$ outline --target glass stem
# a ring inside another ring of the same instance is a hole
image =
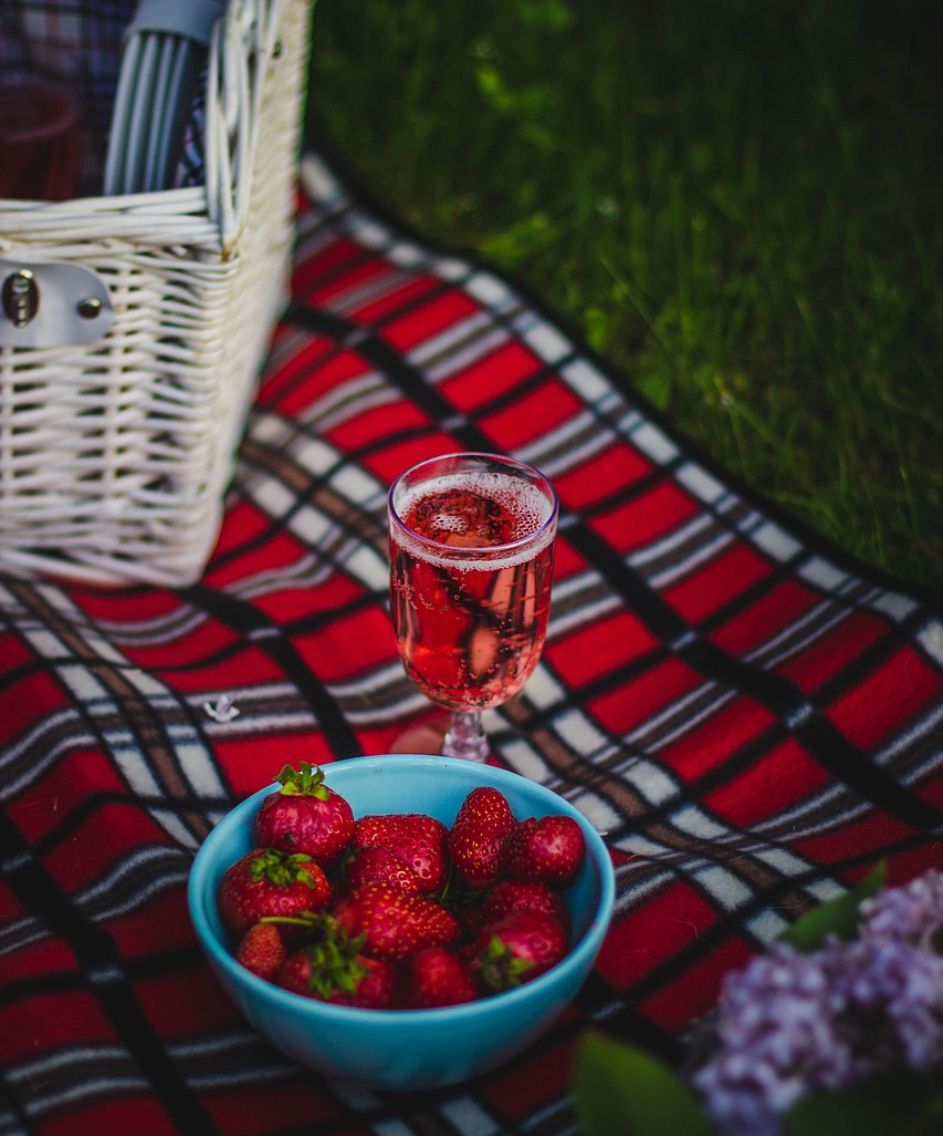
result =
[[[484,762],[489,754],[489,746],[481,725],[481,715],[476,712],[466,712],[454,711],[451,716],[449,727],[445,736],[442,749],[443,755],[475,761]]]

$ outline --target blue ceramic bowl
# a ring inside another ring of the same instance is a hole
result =
[[[203,948],[220,982],[254,1027],[292,1059],[327,1076],[377,1088],[414,1089],[454,1084],[494,1068],[525,1048],[553,1023],[588,976],[610,921],[615,893],[611,860],[598,834],[578,811],[556,793],[517,774],[484,765],[440,756],[387,755],[343,760],[324,766],[326,784],[349,800],[355,815],[401,812],[427,812],[450,826],[467,794],[477,786],[492,785],[505,794],[518,819],[554,813],[570,815],[580,823],[586,838],[587,854],[578,876],[564,894],[572,917],[573,945],[567,957],[545,974],[513,990],[459,1006],[422,1010],[369,1010],[329,1005],[288,992],[253,975],[233,959],[218,912],[216,894],[224,870],[252,847],[250,824],[263,798],[274,790],[270,785],[242,802],[215,827],[197,853],[189,878],[188,897],[192,920]]]

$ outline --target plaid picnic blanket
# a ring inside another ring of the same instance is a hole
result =
[[[892,882],[943,862],[943,617],[938,604],[866,569],[802,530],[697,453],[532,298],[474,260],[432,248],[379,211],[321,156],[306,158],[291,305],[278,326],[231,490],[219,543],[200,583],[180,589],[104,588],[0,576],[0,1134],[167,1133],[477,1136],[573,1132],[567,1073],[574,1043],[590,1021],[672,1060],[686,1025],[711,1007],[723,974],[769,943],[802,910],[837,893],[886,856]],[[388,617],[384,505],[387,484],[411,462],[452,449],[500,450],[538,465],[553,478],[563,502],[553,608],[545,656],[520,698],[487,716],[495,761],[559,790],[604,830],[617,869],[617,912],[593,977],[553,1029],[514,1061],[478,1081],[420,1095],[377,1093],[322,1079],[293,1065],[251,1031],[210,975],[189,926],[184,889],[194,851],[217,818],[292,760],[319,762],[387,751],[400,731],[435,715],[401,669]]]

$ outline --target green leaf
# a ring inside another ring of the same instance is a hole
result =
[[[897,1068],[852,1086],[810,1094],[798,1102],[784,1117],[783,1129],[785,1136],[937,1136],[943,1129],[943,1091],[936,1077],[905,1068]]]
[[[610,323],[608,313],[602,308],[596,305],[590,305],[585,309],[583,318],[584,328],[588,341],[594,350],[601,353],[605,350],[608,343],[610,331]]]
[[[710,1136],[711,1123],[691,1091],[677,1074],[656,1059],[635,1048],[613,1040],[596,1031],[588,1031],[581,1039],[576,1050],[572,1088],[573,1097],[582,1136]]]
[[[668,408],[674,384],[672,375],[666,370],[654,369],[638,376],[636,382],[643,395],[658,408],[664,410]]]
[[[559,0],[519,0],[516,13],[522,24],[533,28],[542,29],[554,32],[567,29],[571,24],[573,19],[572,14],[567,5]]]
[[[285,764],[275,779],[281,786],[280,793],[289,796],[313,796],[319,799],[324,800],[328,798],[329,792],[323,783],[324,779],[323,771],[317,766],[313,766],[308,762],[300,761],[297,772],[291,764]]]
[[[495,66],[489,63],[483,63],[476,70],[476,78],[480,91],[499,113],[507,113],[514,107],[515,99],[512,93],[507,87],[501,74]]]
[[[839,896],[810,910],[794,922],[780,937],[780,941],[802,952],[810,952],[820,949],[831,935],[846,941],[852,939],[858,934],[859,909],[862,902],[879,891],[884,885],[886,877],[886,863],[882,861],[852,889]]]

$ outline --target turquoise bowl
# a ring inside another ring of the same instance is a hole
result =
[[[190,913],[199,941],[219,981],[255,1029],[293,1060],[328,1077],[383,1089],[412,1089],[445,1086],[473,1078],[509,1060],[547,1030],[576,994],[591,970],[612,917],[614,880],[610,858],[603,842],[582,814],[556,793],[513,772],[457,759],[423,755],[387,755],[345,759],[324,766],[326,784],[349,800],[355,815],[425,811],[450,826],[465,796],[479,785],[492,785],[505,794],[518,819],[555,813],[570,815],[582,826],[588,851],[579,874],[564,894],[572,917],[573,945],[567,957],[545,974],[513,990],[463,1005],[423,1010],[369,1010],[324,1004],[283,990],[253,975],[232,958],[215,899],[226,868],[252,847],[251,824],[258,807],[274,787],[269,786],[250,796],[222,819],[204,841],[192,866],[187,887]]]

